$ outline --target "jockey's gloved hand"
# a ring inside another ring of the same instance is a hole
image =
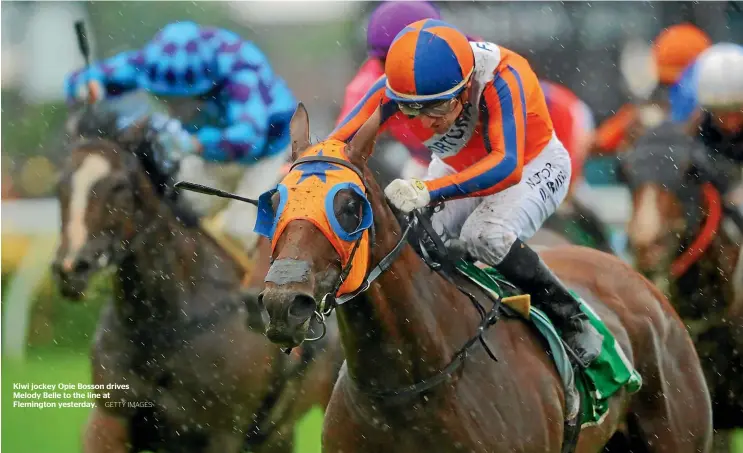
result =
[[[177,133],[184,130],[182,123],[178,120],[162,113],[157,112],[150,115],[149,122],[149,126],[151,130],[157,133],[169,132],[170,133]]]
[[[404,179],[395,179],[384,190],[385,195],[391,204],[396,208],[404,213],[408,213],[416,209],[422,208],[428,205],[430,201],[430,194],[424,182],[418,179],[402,180]]]
[[[158,133],[156,139],[158,143],[163,149],[167,157],[174,160],[179,160],[188,155],[198,152],[199,148],[199,144],[195,136],[184,130],[183,131],[175,132],[165,131]]]
[[[85,103],[98,102],[104,100],[106,96],[106,91],[104,86],[101,81],[93,79],[89,80],[83,80],[74,88],[74,99],[76,102]]]
[[[150,116],[149,127],[155,133],[157,142],[162,148],[168,159],[179,161],[184,156],[198,152],[200,146],[198,140],[191,133],[184,129],[181,122],[164,114],[156,113]]]

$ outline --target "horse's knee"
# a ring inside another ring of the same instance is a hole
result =
[[[517,233],[505,223],[483,223],[481,224],[466,224],[461,233],[461,239],[465,242],[468,252],[479,260],[489,265],[497,265],[502,261],[518,237]]]
[[[128,453],[130,441],[127,421],[122,417],[111,414],[104,411],[99,408],[94,408],[86,424],[83,435],[83,449],[84,453]]]

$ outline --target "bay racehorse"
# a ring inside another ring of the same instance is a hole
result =
[[[325,415],[322,449],[328,453],[353,452],[560,452],[562,447],[565,404],[563,386],[540,338],[522,321],[504,318],[484,332],[483,338],[498,359],[494,362],[475,339],[482,320],[466,293],[482,295],[469,281],[457,280],[455,284],[429,268],[405,240],[406,229],[389,208],[365,163],[372,151],[381,118],[378,110],[348,144],[329,140],[313,146],[309,141],[307,112],[300,103],[291,124],[293,157],[292,184],[263,195],[261,230],[273,239],[272,262],[261,298],[270,316],[269,337],[282,346],[293,347],[305,340],[307,321],[332,307],[337,293],[337,316],[346,360]],[[670,452],[707,452],[711,441],[711,416],[709,396],[698,359],[683,323],[655,287],[617,258],[588,248],[565,246],[542,253],[551,268],[598,312],[644,380],[641,391],[630,396],[622,389],[610,399],[608,414],[599,424],[582,429],[577,446],[579,452],[599,452],[625,421],[638,448],[631,451]],[[348,178],[329,189],[321,183],[333,174]],[[302,179],[315,189],[302,189]],[[478,346],[460,350],[465,343]]]
[[[632,215],[628,225],[628,237],[637,268],[666,290],[676,309],[688,326],[701,360],[712,396],[715,429],[720,430],[743,427],[743,358],[739,351],[743,351],[743,255],[741,251],[740,234],[724,222],[721,194],[709,183],[696,178],[697,169],[713,165],[723,171],[733,171],[737,166],[721,156],[711,156],[702,145],[677,126],[666,123],[639,139],[635,148],[624,156],[621,168],[632,193],[633,202]]]
[[[110,121],[104,121],[83,137],[73,139],[58,189],[62,218],[61,241],[53,267],[63,294],[74,299],[84,294],[90,276],[103,268],[113,267],[113,299],[103,310],[92,346],[92,383],[106,388],[110,398],[99,398],[84,429],[83,449],[86,453],[151,451],[237,453],[247,448],[255,452],[293,452],[293,424],[314,405],[326,406],[342,360],[340,346],[332,331],[316,349],[306,349],[300,357],[287,356],[265,338],[260,308],[243,299],[240,290],[242,268],[198,226],[198,219],[174,197],[167,195],[167,178],[159,168],[147,140],[127,132],[118,136]]]

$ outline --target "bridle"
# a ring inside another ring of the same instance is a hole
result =
[[[361,243],[361,235],[355,242],[350,254],[348,261],[341,271],[331,291],[327,293],[322,297],[313,314],[314,319],[321,325],[322,331],[320,335],[314,338],[304,340],[309,342],[321,340],[325,335],[327,330],[325,322],[325,318],[330,315],[337,306],[344,304],[368,290],[373,282],[380,276],[394,263],[401,253],[413,225],[414,214],[410,214],[405,228],[399,240],[390,252],[375,266],[368,272],[359,288],[350,293],[337,296],[338,291],[350,273],[353,265],[353,258]],[[368,190],[362,171],[350,162],[343,159],[327,156],[308,156],[296,160],[291,166],[290,171],[299,165],[312,162],[324,162],[342,166],[354,172],[361,180],[367,194]],[[374,244],[376,235],[373,221],[370,230],[370,243]]]
[[[389,404],[399,404],[448,380],[463,364],[475,345],[481,344],[492,359],[497,360],[483,335],[487,329],[495,324],[499,318],[501,300],[496,298],[491,309],[487,312],[474,295],[455,283],[449,275],[441,274],[467,296],[480,314],[481,321],[475,333],[454,355],[450,362],[431,377],[402,388],[391,390],[359,389],[369,396]],[[439,248],[443,250],[443,244],[432,228],[426,216],[417,210],[406,215],[406,225],[397,243],[368,273],[359,288],[348,294],[336,296],[337,292],[350,272],[353,261],[352,257],[360,245],[361,239],[357,240],[347,263],[342,270],[332,290],[324,295],[312,316],[321,324],[323,331],[317,338],[305,339],[305,341],[316,341],[322,338],[326,332],[325,320],[335,308],[348,302],[369,289],[372,283],[384,273],[398,258],[407,242],[410,232],[418,225],[423,229]],[[360,169],[347,160],[326,156],[315,156],[299,158],[292,164],[291,169],[302,164],[312,162],[324,162],[339,165],[349,169],[358,175],[368,194],[368,187]],[[374,229],[372,221],[372,243],[374,243]],[[291,349],[284,351],[290,353]]]

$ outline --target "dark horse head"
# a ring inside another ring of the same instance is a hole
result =
[[[148,205],[152,209],[163,200],[175,206],[178,202],[170,188],[172,184],[171,177],[161,171],[156,159],[157,150],[151,144],[147,127],[142,122],[121,132],[117,126],[117,113],[100,104],[87,107],[79,113],[70,130],[72,136],[68,148],[69,155],[59,180],[57,191],[62,217],[61,243],[52,266],[53,272],[58,279],[62,293],[69,298],[79,298],[86,287],[89,279],[97,270],[119,262],[127,252],[130,241],[137,235],[143,210]],[[180,218],[185,222],[195,224],[196,218],[187,210],[179,209]]]
[[[699,168],[719,167],[723,172],[728,167],[733,168],[730,163],[708,153],[704,146],[675,125],[667,123],[642,136],[631,151],[623,158],[622,169],[632,193],[633,207],[628,229],[629,241],[635,256],[637,268],[663,286],[673,282],[668,288],[681,315],[696,317],[708,312],[712,307],[725,305],[724,300],[732,296],[725,290],[708,293],[704,288],[726,286],[711,280],[719,280],[721,271],[731,276],[737,249],[729,247],[720,226],[721,212],[721,198],[719,192],[710,184],[698,179]]]
[[[700,202],[700,186],[690,177],[695,149],[700,147],[694,140],[670,123],[666,123],[639,138],[633,149],[624,156],[621,163],[624,177],[632,193],[633,203],[632,215],[628,225],[629,240],[635,256],[637,268],[647,275],[665,271],[676,256],[680,245],[680,239],[698,220],[694,214]]]

